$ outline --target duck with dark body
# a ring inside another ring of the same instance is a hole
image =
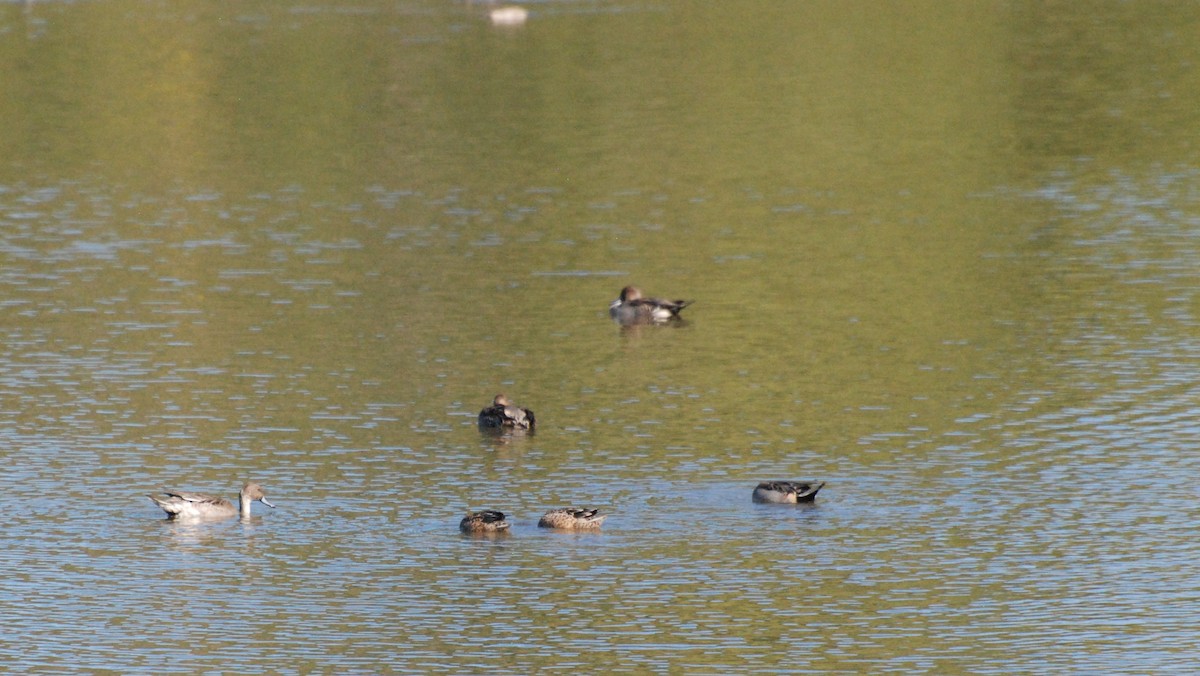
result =
[[[535,417],[532,410],[515,405],[503,394],[497,394],[494,398],[492,405],[483,409],[478,416],[478,426],[486,428],[532,429],[535,424]]]

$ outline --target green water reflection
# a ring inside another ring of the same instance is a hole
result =
[[[1082,409],[1103,418],[1131,410],[1177,415],[1195,401],[1185,381],[1195,316],[1198,9],[1177,3],[752,3],[537,3],[526,26],[498,31],[477,3],[37,2],[0,5],[0,224],[9,424],[15,439],[39,450],[10,458],[19,476],[76,487],[126,517],[128,495],[179,479],[206,490],[250,473],[270,475],[272,496],[313,522],[290,525],[285,508],[266,516],[254,542],[278,558],[246,556],[248,596],[233,599],[231,579],[201,578],[188,593],[216,598],[198,654],[216,656],[240,643],[210,618],[269,597],[295,633],[255,624],[261,647],[326,639],[326,655],[296,655],[298,663],[358,668],[410,651],[412,669],[522,669],[568,665],[666,671],[723,667],[1024,671],[1048,665],[1107,667],[1114,640],[1164,663],[1179,639],[1162,616],[1134,639],[1101,621],[1074,632],[1039,603],[1093,598],[1093,554],[1168,516],[1126,512],[1120,528],[1088,520],[1099,468],[1124,468],[1126,445],[1082,451],[1061,438],[1060,415]],[[464,542],[440,531],[466,508],[502,506],[522,514],[581,498],[615,509],[613,534],[566,544],[526,530],[507,543]],[[608,322],[605,308],[625,283],[695,301],[683,326],[624,331]],[[828,506],[808,514],[750,511],[741,484],[764,478],[828,478]],[[536,409],[541,430],[524,439],[480,439],[471,417],[499,390]],[[1056,511],[1018,512],[991,490],[1022,473],[1062,480]],[[135,533],[96,555],[141,557],[147,536],[190,558],[205,556],[186,532]],[[155,582],[99,574],[101,588],[148,585],[146,604],[168,607],[191,577],[174,570]],[[100,624],[113,646],[130,637],[98,619],[100,604],[54,605],[45,616]],[[30,660],[52,665],[70,641],[53,631]],[[596,580],[582,590],[554,567],[562,561]],[[1180,476],[1167,452],[1143,471]],[[263,667],[269,656],[247,649],[234,666]],[[702,512],[705,529],[674,513],[683,503]],[[1101,619],[1140,602],[1118,594]],[[458,610],[500,618],[480,629]]]

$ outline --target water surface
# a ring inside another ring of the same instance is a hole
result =
[[[0,505],[5,506],[2,661],[18,670],[389,672],[1131,672],[1163,671],[1199,658],[1194,522],[1200,185],[1196,156],[1196,11],[1180,6],[905,5],[540,2],[522,27],[491,27],[485,5],[444,2],[319,4],[119,2],[6,4],[0,13],[0,307]],[[143,495],[169,487],[233,495],[246,478],[260,481],[279,508],[216,524],[167,523]],[[606,306],[628,282],[655,294],[696,299],[680,326],[623,328],[608,321]],[[481,436],[473,416],[501,390],[538,413],[535,435]],[[576,503],[612,513],[602,533],[573,535],[536,529],[541,512]],[[827,480],[814,507],[752,505],[757,480]],[[455,527],[466,509],[501,508],[515,524],[508,538],[464,538]]]

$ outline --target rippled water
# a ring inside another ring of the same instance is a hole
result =
[[[0,536],[0,662],[17,671],[230,672],[1099,672],[1171,672],[1200,658],[1194,537],[1200,240],[1200,170],[1186,160],[1149,160],[1052,124],[984,135],[1008,124],[1006,109],[958,78],[962,57],[904,30],[908,16],[858,17],[812,52],[794,32],[847,17],[814,4],[803,17],[749,14],[751,27],[709,34],[739,7],[697,15],[682,6],[540,3],[524,28],[495,33],[473,5],[340,8],[248,6],[232,25],[209,19],[202,5],[153,12],[139,4],[35,5],[7,10],[1,44],[40,74],[73,24],[113,10],[179,31],[186,46],[165,64],[202,80],[228,52],[197,48],[208,41],[312,67],[304,73],[356,102],[294,91],[306,77],[261,71],[263,60],[239,60],[254,87],[219,79],[181,110],[240,100],[257,111],[214,142],[195,166],[150,170],[114,148],[64,170],[53,140],[4,162],[0,183],[0,505],[8,512]],[[1095,100],[1142,115],[1146,139],[1189,138],[1170,125],[1190,107],[1163,96],[1189,80],[1170,69],[1146,96],[1168,100],[1160,118],[1119,87],[1090,90],[1049,66],[1069,33],[1087,47],[1104,20],[1014,9],[1015,45],[987,17],[913,11],[980,43],[981,75],[1013,67],[1015,118],[1089,119]],[[167,522],[144,494],[174,487],[232,496],[247,478],[262,482],[277,509],[255,505],[252,519],[199,524]],[[680,325],[621,329],[605,309],[625,283],[695,301]],[[920,74],[902,65],[879,95],[894,104],[936,86],[918,114],[845,89],[879,64],[867,46],[882,34],[928,57]],[[538,413],[535,434],[481,435],[474,416],[500,390]],[[762,479],[819,479],[828,482],[813,506],[753,505],[749,492]],[[570,535],[536,528],[540,513],[561,505],[594,505],[611,514],[602,532]],[[469,508],[508,512],[513,532],[493,539],[460,535],[456,523]],[[137,108],[147,134],[188,148],[189,132]],[[276,95],[314,115],[277,141]],[[749,97],[751,85],[817,101],[792,129],[785,97]],[[726,71],[721,55],[760,54],[761,72]],[[1135,32],[1184,50],[1149,12]],[[661,36],[714,50],[683,64]],[[341,58],[306,59],[304,47],[355,43]],[[195,113],[193,130],[218,126],[227,107]],[[714,80],[708,97],[663,76],[679,68],[687,82]],[[880,124],[861,124],[823,105],[876,112]],[[116,118],[101,116],[96,136],[119,140]],[[575,58],[594,64],[595,81],[579,82]],[[29,103],[53,128],[55,102]],[[34,123],[23,138],[54,138]]]
[[[345,276],[386,279],[386,253],[367,226],[328,247],[308,236],[276,237],[270,224],[183,237],[154,235],[169,217],[157,216],[132,239],[97,214],[77,215],[85,199],[98,214],[135,207],[68,187],[6,189],[4,388],[7,394],[5,595],[11,602],[7,659],[28,668],[249,669],[281,651],[291,668],[437,670],[802,668],[1011,671],[1054,665],[1099,669],[1136,655],[1143,667],[1166,666],[1193,649],[1194,551],[1187,533],[1195,498],[1194,292],[1196,201],[1190,182],[1176,176],[1151,187],[1123,178],[1099,189],[1062,182],[994,201],[1048,203],[1072,254],[1047,267],[1047,277],[1105,277],[1095,303],[1065,297],[996,323],[1051,326],[1043,353],[1012,358],[972,345],[968,395],[945,398],[934,390],[889,405],[831,406],[799,396],[750,416],[740,398],[774,386],[757,351],[713,354],[710,343],[730,304],[697,302],[690,324],[623,332],[602,315],[608,297],[593,293],[591,309],[551,322],[533,311],[521,330],[541,330],[562,350],[553,384],[514,371],[532,355],[491,351],[446,315],[365,316]],[[142,494],[169,485],[230,494],[250,474],[266,484],[278,510],[257,509],[253,520],[194,525],[165,522]],[[484,437],[472,419],[492,391],[471,370],[490,366],[539,413],[540,429],[529,436]],[[815,507],[754,506],[748,492],[758,478],[812,476],[829,481]],[[538,531],[535,517],[547,508],[576,503],[600,506],[613,515],[602,533],[574,535]],[[503,508],[515,521],[510,537],[463,538],[454,527],[463,510]],[[808,441],[867,418],[876,432],[819,446]],[[958,382],[957,367],[916,367],[917,383],[930,369]],[[547,303],[576,281],[552,276]],[[1184,217],[1159,222],[1152,214],[1163,203]],[[997,257],[1020,267],[1029,254],[1010,250]],[[731,368],[724,381],[708,381],[711,369]],[[173,264],[204,251],[203,265]],[[307,329],[289,341],[293,320]],[[949,339],[937,351],[963,352]]]

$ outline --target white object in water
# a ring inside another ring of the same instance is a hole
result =
[[[514,26],[523,25],[526,21],[528,17],[528,10],[522,7],[516,6],[506,6],[491,10],[490,14],[490,18],[493,25],[502,26]]]

